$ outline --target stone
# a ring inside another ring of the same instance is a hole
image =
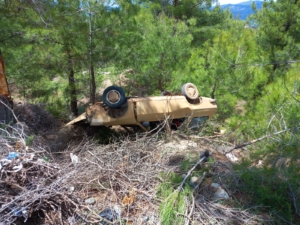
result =
[[[198,184],[199,178],[194,176],[190,178],[190,183],[189,183],[192,188],[196,188]]]
[[[229,196],[227,192],[222,188],[218,188],[216,192],[214,194],[214,198],[217,199],[229,199]]]
[[[219,200],[222,199],[229,199],[229,196],[227,192],[217,183],[213,183],[212,182],[211,187],[215,189],[214,196],[213,194],[213,199]]]
[[[100,212],[99,215],[101,217],[111,222],[113,222],[119,219],[121,216],[122,211],[120,207],[116,205],[113,207],[113,211],[111,208],[107,208]],[[101,221],[100,224],[104,225],[108,225],[108,223],[104,221]]]
[[[97,201],[93,198],[89,198],[85,200],[85,203],[88,204],[93,204]]]

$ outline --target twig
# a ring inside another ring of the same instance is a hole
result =
[[[88,207],[84,205],[81,205],[81,207],[83,207],[87,209],[94,215],[98,218],[98,221],[95,221],[92,223],[104,221],[105,222],[109,224],[114,224],[114,222],[109,221],[106,219],[102,217],[96,213]]]
[[[189,218],[191,218],[194,211],[195,205],[195,199],[193,195],[192,196],[192,204],[191,209],[188,216],[188,217],[191,222],[191,219]]]
[[[276,132],[272,134],[266,135],[257,139],[252,140],[248,142],[238,145],[236,145],[233,147],[229,149],[224,153],[227,154],[233,151],[233,150],[245,147],[245,146],[254,144],[267,138],[269,138],[273,136],[278,135],[282,133],[286,132],[290,129],[286,129],[278,132]]]
[[[189,217],[187,217],[189,216],[181,213],[176,213],[176,215],[182,216],[186,218],[191,222],[192,222],[191,218]],[[186,222],[185,225],[188,225],[189,223],[190,222]]]

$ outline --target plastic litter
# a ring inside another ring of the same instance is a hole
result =
[[[23,216],[22,211],[24,209],[20,208],[16,208],[18,207],[14,208],[13,207],[12,211],[14,215],[14,216],[21,217]]]
[[[27,208],[21,207],[15,207],[11,209],[13,214],[14,214],[14,216],[18,217],[22,217],[26,220],[23,221],[26,222],[28,218],[29,214],[27,210],[25,209]]]
[[[9,155],[4,159],[11,160],[12,160],[20,156],[19,155],[19,154],[15,152],[10,152]]]

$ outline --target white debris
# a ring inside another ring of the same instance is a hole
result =
[[[76,164],[79,162],[79,157],[72,153],[70,153],[71,162],[75,165]]]
[[[227,153],[226,156],[228,158],[233,162],[237,162],[238,160],[238,158],[232,153]]]

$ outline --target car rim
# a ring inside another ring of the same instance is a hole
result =
[[[193,86],[191,85],[187,85],[186,90],[187,93],[190,97],[194,97],[197,93],[197,92]]]
[[[119,102],[121,98],[121,94],[117,91],[116,90],[112,90],[108,92],[107,95],[107,101],[112,104],[115,104]]]

